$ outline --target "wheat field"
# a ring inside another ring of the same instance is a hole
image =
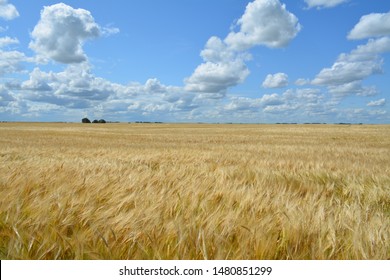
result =
[[[271,259],[390,259],[390,125],[310,125],[178,124],[99,124],[1,123],[0,128],[0,259]]]

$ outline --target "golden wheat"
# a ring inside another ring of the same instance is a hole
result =
[[[192,124],[57,124],[9,123],[0,125],[0,259],[390,259],[390,127],[373,125],[349,126],[327,125],[214,125]]]

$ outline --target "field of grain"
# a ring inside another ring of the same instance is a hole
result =
[[[390,125],[222,125],[190,124],[59,124],[3,123],[0,127],[0,259],[390,259]]]

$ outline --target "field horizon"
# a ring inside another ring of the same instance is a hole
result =
[[[390,125],[378,124],[219,124],[197,123],[121,123],[98,124],[2,122],[0,128],[0,259],[340,259],[390,259]]]

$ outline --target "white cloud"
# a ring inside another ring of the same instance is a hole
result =
[[[329,8],[334,7],[341,4],[350,1],[348,0],[305,0],[306,4],[307,2],[308,8],[318,7],[316,8]]]
[[[7,20],[11,20],[19,16],[19,14],[15,6],[11,4],[10,3],[9,5],[7,0],[0,0],[0,18]]]
[[[384,106],[386,103],[386,99],[384,98],[379,100],[373,101],[371,101],[366,105],[369,106],[373,107],[378,106]]]
[[[53,89],[47,83],[54,79],[55,74],[52,73],[48,74],[44,72],[42,72],[39,68],[35,68],[30,74],[29,76],[30,76],[29,80],[25,81],[21,84],[21,88],[26,90],[41,91],[49,91]]]
[[[9,102],[16,100],[10,95],[8,90],[4,85],[0,84],[0,106],[7,106]]]
[[[22,82],[20,86],[20,94],[26,100],[39,103],[52,104],[69,108],[90,108],[95,104],[106,100],[120,90],[120,85],[112,83],[104,79],[96,77],[91,73],[89,65],[85,63],[77,65],[70,65],[63,71],[58,73],[41,71],[39,68],[35,68],[30,74],[29,80]]]
[[[260,99],[263,106],[271,106],[280,105],[284,103],[285,102],[283,98],[278,94],[274,93],[275,94],[267,94],[263,95]]]
[[[243,82],[249,74],[249,71],[244,62],[250,57],[243,53],[238,53],[231,51],[221,39],[217,37],[211,37],[206,44],[205,49],[200,53],[205,62],[199,65],[194,71],[192,75],[184,80],[186,90],[191,92],[210,93],[209,98],[219,98],[224,96],[224,94],[228,88]]]
[[[348,35],[348,39],[354,39],[352,40],[361,39],[390,35],[390,12],[386,13],[374,13],[362,16],[360,20],[350,32]]]
[[[5,74],[19,72],[23,70],[22,62],[30,61],[30,59],[29,58],[25,56],[25,54],[18,51],[4,51],[0,50],[0,76],[4,75]]]
[[[281,104],[283,105],[278,105],[266,106],[263,110],[264,113],[271,114],[290,114],[291,111],[294,111],[298,109],[297,105],[293,105]],[[285,119],[285,121],[289,121],[289,119]]]
[[[148,79],[145,84],[145,89],[147,92],[151,92],[162,93],[166,92],[167,88],[164,84],[163,86],[160,81],[156,78],[151,78],[153,79]]]
[[[20,97],[29,102],[29,107],[40,108],[41,104],[46,104],[55,105],[49,108],[61,108],[64,110],[90,110],[96,117],[99,112],[99,117],[104,113],[116,115],[125,115],[129,113],[139,115],[146,114],[150,116],[158,117],[161,112],[167,113],[180,111],[184,112],[197,107],[193,102],[194,94],[188,94],[181,88],[165,85],[155,78],[149,79],[144,84],[136,83],[131,83],[127,85],[117,84],[96,76],[92,74],[90,66],[87,62],[76,65],[68,65],[63,72],[45,72],[37,68],[32,71],[28,80],[24,81],[16,88]]]
[[[11,38],[7,36],[5,37],[0,37],[0,48],[2,48],[8,45],[14,44],[18,44],[19,42],[20,41],[16,38]]]
[[[104,36],[108,36],[116,34],[120,32],[120,29],[115,27],[102,27],[101,30],[102,35]]]
[[[329,86],[328,89],[331,94],[338,97],[341,97],[349,95],[368,96],[372,96],[377,94],[378,92],[376,88],[377,87],[372,86],[368,87],[363,87],[361,81],[353,81],[353,82],[341,84],[342,85],[337,85]]]
[[[300,86],[302,86],[310,84],[310,80],[308,79],[300,78],[295,81],[295,85]]]
[[[185,79],[185,90],[192,92],[215,93],[218,98],[220,96],[219,93],[224,93],[228,88],[236,85],[243,82],[248,75],[249,75],[249,71],[243,61],[238,59],[232,61],[219,63],[214,63],[209,61],[202,64],[197,67],[191,77]]]
[[[20,113],[20,112],[22,105],[13,95],[12,91],[9,90],[5,85],[1,84],[0,85],[0,116],[8,116],[11,114],[16,114]]]
[[[383,37],[381,38],[368,40],[367,44],[363,45],[359,45],[356,49],[352,51],[350,57],[355,60],[371,59],[378,54],[387,53],[385,52],[390,52],[390,37]]]
[[[75,9],[67,5],[61,3],[50,6],[46,6],[41,13],[41,18],[31,34],[32,40],[29,47],[34,50],[39,55],[65,64],[72,63],[79,63],[86,60],[86,56],[83,51],[82,47],[85,41],[100,36],[101,32],[100,28],[89,11],[82,9]]]
[[[300,24],[298,22],[298,18],[287,10],[285,4],[281,4],[279,0],[255,0],[247,5],[244,15],[236,22],[240,29],[237,33],[233,31],[229,33],[225,40],[226,44],[233,49],[243,51],[258,45],[264,45],[271,48],[286,47],[292,39],[297,35],[301,28]]]
[[[224,106],[224,110],[231,111],[259,111],[261,107],[262,100],[260,98],[254,99],[255,98],[239,97],[232,97],[230,103]]]
[[[288,84],[288,75],[284,73],[278,73],[274,74],[268,74],[265,79],[262,85],[264,88],[279,88],[286,87]]]
[[[323,68],[311,83],[316,85],[337,86],[341,86],[346,84],[347,87],[351,85],[355,86],[363,80],[368,77],[375,74],[381,74],[383,71],[382,67],[383,63],[383,59],[380,58],[379,55],[386,52],[390,52],[390,37],[383,37],[381,38],[369,40],[367,44],[358,46],[358,47],[347,54],[341,54],[331,68]]]
[[[215,63],[226,62],[228,62],[234,60],[235,56],[235,52],[229,49],[227,45],[218,37],[214,36],[212,36],[207,42],[204,49],[202,50],[200,55],[203,59],[203,60]]]
[[[282,122],[299,122],[299,121],[311,119],[316,122],[320,121],[321,116],[327,115],[331,112],[333,105],[326,101],[324,96],[318,89],[310,88],[304,88],[295,90],[290,89],[281,94],[264,95],[262,98],[263,112],[267,114],[275,114],[274,117],[278,116],[277,121]]]
[[[345,84],[360,81],[374,74],[378,74],[382,73],[382,60],[356,61],[349,61],[342,58],[339,58],[332,66],[331,68],[326,68],[322,70],[315,78],[312,82],[315,85],[332,85],[332,86]]]
[[[250,72],[244,61],[251,60],[251,55],[245,51],[257,45],[264,45],[270,47],[284,47],[294,38],[300,29],[298,19],[291,13],[287,11],[285,5],[283,5],[277,0],[255,0],[247,5],[245,12],[241,18],[237,21],[237,25],[241,29],[237,32],[231,31],[224,40],[214,36],[209,39],[201,53],[204,62],[195,69],[192,75],[184,80],[186,91],[201,93],[203,98],[223,98],[228,88],[238,85],[244,81]],[[284,82],[280,82],[280,87],[283,83]]]
[[[144,84],[134,84],[127,86],[132,88],[132,91],[137,89],[138,94],[127,98],[119,97],[115,95],[102,104],[104,111],[116,115],[124,115],[127,117],[141,119],[145,118],[155,121],[161,121],[172,120],[173,116],[175,116],[180,119],[184,118],[185,115],[199,106],[194,100],[195,94],[186,92],[181,88],[163,85],[156,79],[150,79]],[[149,87],[152,85],[158,84],[160,88]]]

